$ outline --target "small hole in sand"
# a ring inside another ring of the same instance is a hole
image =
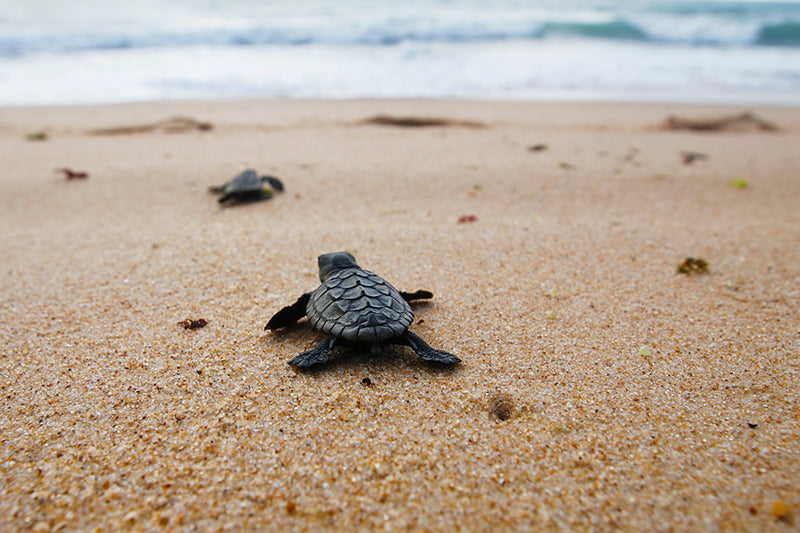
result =
[[[509,395],[502,393],[496,393],[490,398],[489,405],[490,416],[502,421],[508,420],[513,415],[513,401]]]

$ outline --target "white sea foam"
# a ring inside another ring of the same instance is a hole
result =
[[[597,98],[674,99],[705,101],[743,101],[800,104],[800,2],[705,1],[519,0],[357,1],[297,0],[291,3],[231,0],[223,4],[209,0],[179,0],[166,6],[155,0],[142,0],[124,5],[89,0],[0,2],[0,105],[87,103],[176,99],[248,97],[308,97],[331,98],[384,97],[543,98]]]

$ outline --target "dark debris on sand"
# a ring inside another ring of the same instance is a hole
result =
[[[677,270],[678,273],[687,275],[698,274],[705,274],[709,272],[709,265],[704,259],[695,257],[688,257],[683,262],[678,265]]]
[[[403,116],[396,116],[383,114],[379,114],[360,121],[361,124],[389,126],[412,128],[431,127],[444,127],[453,126],[475,128],[487,127],[484,123],[474,121],[458,120],[445,118],[435,117]]]

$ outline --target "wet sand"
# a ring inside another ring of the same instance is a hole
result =
[[[0,391],[4,397],[0,430],[0,529],[30,531],[285,529],[297,530],[792,531],[800,517],[800,108],[754,108],[781,131],[665,131],[657,127],[669,114],[699,118],[736,113],[741,109],[645,104],[567,104],[413,101],[244,101],[80,107],[0,109],[0,253],[2,264]],[[340,350],[327,366],[306,373],[285,362],[322,338],[305,322],[275,333],[262,330],[271,315],[317,285],[316,256],[343,249],[402,290],[429,289],[435,299],[415,305],[415,333],[464,359],[454,370],[427,366],[408,348],[390,347],[375,357],[357,350]],[[221,209],[207,190],[246,168],[279,176],[287,190],[269,201]],[[176,115],[210,123],[214,128],[90,136],[89,130],[155,123]],[[416,128],[361,122],[369,117],[442,117],[455,122]],[[707,261],[708,273],[679,274],[676,267],[689,256]],[[89,178],[68,180],[54,168],[88,172]],[[178,321],[203,318],[204,328],[186,331]],[[687,150],[708,155],[687,165],[680,154]],[[25,139],[40,131],[47,140]]]

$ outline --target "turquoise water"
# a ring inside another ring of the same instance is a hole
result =
[[[0,0],[0,105],[88,103],[207,98],[268,97],[362,98],[417,97],[677,100],[707,102],[800,103],[800,2],[612,0],[526,1],[522,0],[340,1],[175,0],[167,6],[155,0],[121,4],[91,0],[28,0],[24,2]]]

